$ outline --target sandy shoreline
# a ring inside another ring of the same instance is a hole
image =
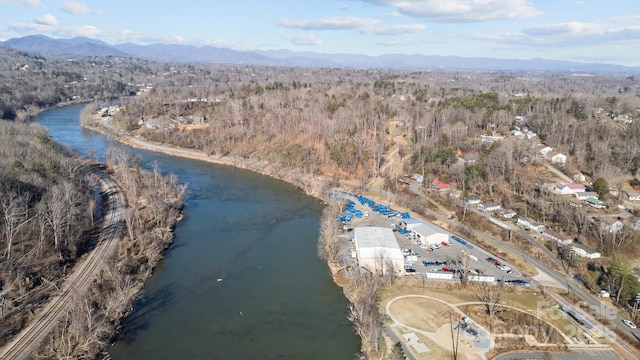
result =
[[[216,155],[209,155],[202,151],[184,148],[152,142],[135,136],[117,134],[107,128],[100,126],[89,126],[81,123],[81,127],[106,135],[123,144],[139,149],[157,152],[168,155],[202,161],[221,165],[225,165],[248,170],[287,182],[297,187],[302,190],[308,195],[324,200],[322,192],[329,180],[323,176],[316,176],[295,171],[296,170],[278,170],[268,163],[247,159]]]

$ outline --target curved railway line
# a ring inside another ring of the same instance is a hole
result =
[[[91,173],[100,184],[101,192],[107,199],[102,229],[95,249],[78,262],[73,271],[67,278],[62,287],[59,295],[53,297],[29,324],[8,343],[0,352],[0,359],[6,360],[25,359],[49,333],[73,304],[75,299],[84,296],[92,282],[105,264],[105,260],[113,255],[125,228],[124,212],[126,205],[126,200],[121,188],[115,182],[112,178],[102,171],[95,171]]]

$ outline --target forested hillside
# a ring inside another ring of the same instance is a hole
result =
[[[547,145],[568,158],[559,168],[569,176],[580,173],[592,180],[603,179],[608,186],[618,190],[628,187],[640,167],[638,110],[640,86],[635,77],[576,76],[568,74],[483,74],[394,72],[371,70],[297,69],[176,65],[158,77],[157,86],[108,118],[118,127],[155,141],[202,150],[213,155],[227,155],[263,161],[284,169],[303,169],[310,173],[321,174],[359,181],[363,184],[382,178],[386,187],[393,188],[403,183],[397,179],[414,173],[451,183],[465,194],[476,194],[539,219],[609,254],[624,249],[637,249],[637,233],[629,227],[618,235],[604,236],[598,226],[592,226],[592,212],[572,206],[564,199],[539,190],[549,180],[543,167],[548,162],[539,151]],[[621,194],[616,195],[602,194],[611,208],[625,202]]]
[[[134,94],[140,85],[152,71],[145,67],[147,62],[129,59],[109,58],[62,59],[58,58],[46,58],[41,55],[21,52],[0,46],[0,119],[13,120],[23,120],[35,115],[41,110],[71,102],[80,102],[115,99]]]
[[[91,188],[86,181],[86,166],[81,160],[65,154],[38,124],[22,125],[0,120],[0,183],[2,223],[2,260],[0,264],[0,314],[3,324],[0,335],[0,342],[22,327],[24,323],[43,300],[56,290],[67,270],[85,250],[91,238],[88,233],[92,226],[93,214],[97,203],[91,193]]]
[[[50,297],[60,294],[62,284],[82,255],[95,248],[104,207],[93,165],[56,143],[39,124],[25,121],[44,109],[82,101],[108,101],[130,95],[147,86],[145,82],[163,67],[155,63],[155,71],[143,61],[106,58],[76,59],[53,59],[6,49],[0,47],[0,182],[0,324],[0,346],[5,344],[29,322]],[[36,358],[93,358],[106,347],[120,321],[130,308],[140,289],[172,240],[172,227],[180,216],[185,190],[175,176],[164,177],[157,168],[150,173],[132,165],[126,154],[112,153],[108,160],[109,170],[132,200],[125,212],[126,230],[113,259],[101,259],[107,266],[92,286],[89,295],[76,304],[60,326],[41,345]]]

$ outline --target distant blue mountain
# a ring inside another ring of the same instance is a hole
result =
[[[108,44],[98,40],[81,37],[69,39],[53,39],[43,35],[32,35],[19,38],[10,39],[0,43],[1,46],[17,49],[22,51],[33,52],[47,55],[57,55],[79,57],[97,56],[98,57],[114,56],[121,57],[130,57],[130,55],[120,51]]]
[[[111,45],[99,40],[82,37],[67,39],[55,39],[42,35],[32,35],[0,42],[0,46],[49,55],[84,57],[98,56],[131,57],[166,62],[212,63],[225,64],[240,64],[261,66],[367,68],[406,70],[461,71],[545,71],[587,73],[612,73],[635,74],[640,73],[640,67],[627,67],[613,64],[591,63],[581,63],[537,58],[533,59],[518,59],[472,58],[453,56],[391,54],[378,56],[372,56],[353,54],[327,54],[311,52],[298,52],[287,50],[249,51],[239,51],[227,48],[208,46],[199,47],[188,45],[162,44],[140,45],[128,44]]]

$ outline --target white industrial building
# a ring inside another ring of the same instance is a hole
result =
[[[359,227],[354,229],[354,239],[357,259],[359,266],[377,274],[384,274],[390,271],[389,267],[391,266],[393,271],[400,275],[404,274],[404,257],[396,239],[394,232],[390,228],[374,227]]]
[[[422,244],[429,246],[433,244],[440,244],[443,242],[449,242],[449,235],[442,229],[430,223],[421,223],[417,225],[412,227],[407,227],[413,237]]]

